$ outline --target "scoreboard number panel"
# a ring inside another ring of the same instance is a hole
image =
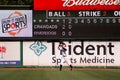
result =
[[[34,24],[33,29],[34,33],[33,31],[34,38],[45,39],[68,39],[66,40],[73,39],[120,39],[120,25],[119,27],[120,21],[120,10],[35,10],[34,13],[34,18],[33,22]]]

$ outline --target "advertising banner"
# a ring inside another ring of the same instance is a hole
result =
[[[66,46],[65,47],[66,53],[65,55],[67,56],[63,57],[63,52],[62,54],[59,45],[61,44],[58,42],[43,42],[37,41],[35,42],[23,42],[23,65],[26,66],[59,66],[60,64],[64,64],[66,67],[69,64],[71,64],[75,66],[120,66],[119,58],[120,56],[120,42],[116,42],[112,41],[112,42],[107,41],[109,42],[103,41],[105,42],[95,41],[86,41],[82,42],[78,41],[74,42],[64,42]],[[64,59],[62,58],[66,58]]]
[[[120,1],[118,0],[46,0],[48,1],[44,0],[34,0],[34,9],[37,10],[115,10],[119,9],[120,11]]]
[[[20,42],[0,42],[0,66],[20,66],[21,65],[20,54]]]
[[[0,37],[32,37],[32,10],[0,10]]]

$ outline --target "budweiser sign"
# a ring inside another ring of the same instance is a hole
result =
[[[120,0],[47,0],[47,3],[46,0],[34,0],[34,10],[120,10]]]
[[[63,6],[66,7],[66,6],[69,7],[75,6],[79,6],[84,5],[82,6],[86,5],[84,6],[89,5],[94,5],[92,6],[99,5],[120,5],[120,0],[62,0],[64,1]]]

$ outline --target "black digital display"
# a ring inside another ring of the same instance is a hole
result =
[[[66,40],[75,39],[120,39],[120,11],[113,11],[109,10],[99,11],[65,11],[59,10],[61,11],[52,10],[54,11],[44,11],[36,10],[38,11],[34,11],[33,29],[33,38],[36,39],[52,39],[50,40],[59,39],[68,39]]]

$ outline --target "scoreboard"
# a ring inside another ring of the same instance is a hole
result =
[[[118,10],[85,10],[86,11],[80,10],[79,11],[77,10],[72,11],[66,10],[68,11],[58,10],[50,10],[44,11],[36,10],[38,11],[34,11],[34,24],[33,33],[35,38],[50,39],[116,39],[120,38],[120,25],[119,27],[120,21],[120,11]]]
[[[34,0],[34,4],[30,6],[27,6],[27,8],[22,6],[18,7],[13,6],[7,7],[8,6],[3,6],[3,9],[0,5],[0,17],[1,15],[0,22],[0,40],[85,40],[83,39],[93,40],[97,39],[97,40],[101,39],[105,40],[112,39],[116,40],[120,39],[120,25],[119,27],[120,21],[120,1],[118,0],[47,0],[47,3],[46,0]]]

